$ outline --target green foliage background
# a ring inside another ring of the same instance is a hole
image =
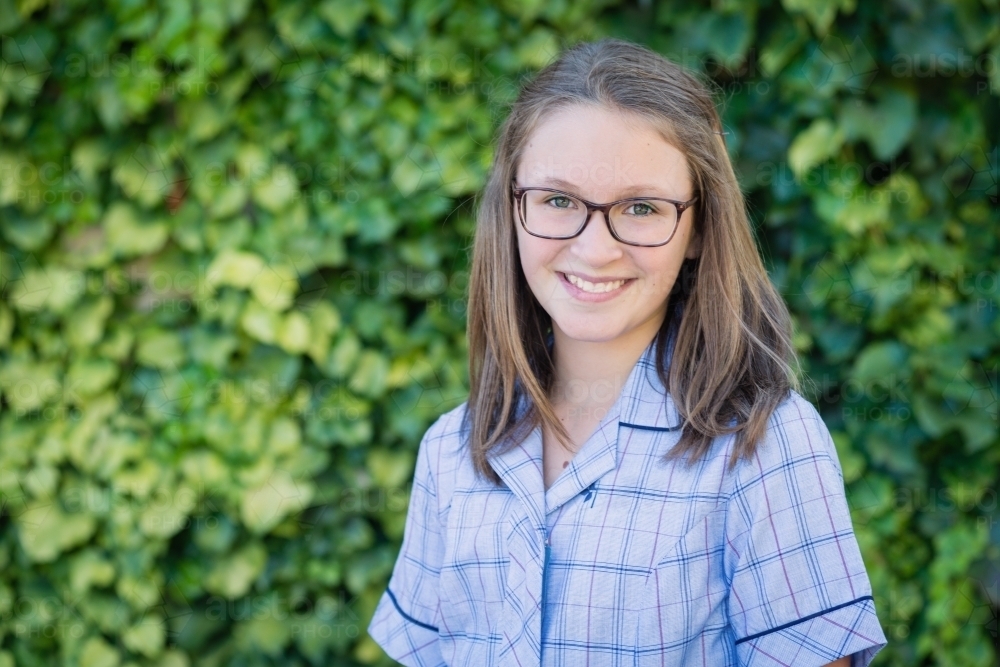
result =
[[[3,301],[0,308],[0,665],[246,665],[373,664],[388,661],[364,631],[399,547],[416,444],[434,417],[465,399],[464,295],[475,195],[489,166],[492,133],[520,82],[573,42],[612,34],[641,41],[713,79],[762,249],[791,310],[814,399],[836,437],[858,536],[890,645],[878,656],[880,665],[996,665],[1000,516],[997,511],[1000,224],[997,201],[1000,76],[1000,8],[996,0],[857,2],[853,0],[575,2],[448,0],[325,0],[321,2],[0,0],[0,224]]]

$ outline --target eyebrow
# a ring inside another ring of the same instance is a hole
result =
[[[645,184],[628,187],[618,192],[618,196],[613,199],[616,200],[645,196],[650,197],[656,197],[668,199],[680,199],[680,198],[663,193],[657,186]],[[542,180],[542,184],[537,187],[545,187],[547,186],[566,190],[569,194],[575,194],[580,191],[575,184],[569,182],[556,177],[551,177]]]

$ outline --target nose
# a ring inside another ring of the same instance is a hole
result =
[[[621,257],[623,253],[622,245],[612,236],[603,214],[599,211],[593,211],[582,233],[573,240],[572,253],[582,261],[593,267],[599,267]]]

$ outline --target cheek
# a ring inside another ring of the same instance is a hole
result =
[[[544,273],[546,266],[552,258],[550,250],[546,246],[544,241],[531,236],[519,229],[518,238],[518,251],[522,268],[529,283],[539,278]]]
[[[684,258],[672,250],[648,257],[644,257],[642,261],[635,262],[645,274],[648,288],[652,294],[658,297],[668,295]]]
[[[539,263],[534,249],[530,241],[531,237],[523,233],[523,230],[519,230],[518,237],[518,253],[521,269],[527,283],[528,288],[537,300],[540,292],[537,275],[539,268]]]

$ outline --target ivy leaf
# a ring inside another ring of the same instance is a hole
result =
[[[805,130],[796,137],[789,148],[788,157],[791,169],[797,178],[801,179],[809,170],[825,161],[836,154],[844,143],[844,135],[842,130],[827,119],[822,118],[816,120]]]

